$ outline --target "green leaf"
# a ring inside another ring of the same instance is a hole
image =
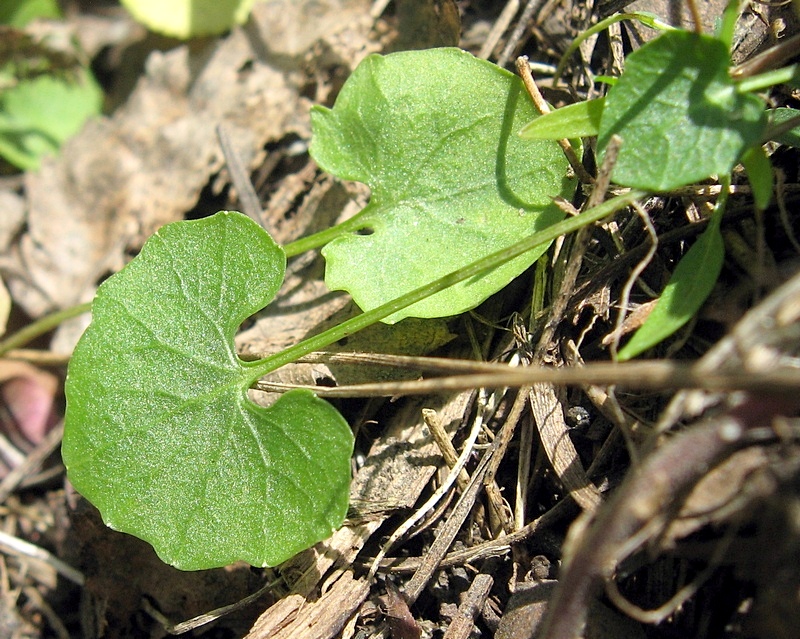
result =
[[[170,0],[166,3],[162,0],[121,0],[122,4],[128,9],[135,19],[151,30],[171,36],[184,39],[198,36],[219,34],[228,30],[235,25],[244,23],[248,17],[255,0]]]
[[[723,239],[719,228],[722,208],[718,208],[706,229],[681,259],[652,311],[644,323],[618,353],[618,361],[626,361],[635,357],[664,340],[682,327],[694,316],[713,289],[721,271],[724,259],[724,248]]]
[[[776,126],[800,116],[800,110],[784,107],[769,110],[771,125]],[[770,138],[784,145],[793,147],[800,148],[800,123],[799,125],[777,136],[770,136]]]
[[[599,98],[569,105],[558,109],[539,117],[525,126],[519,134],[523,139],[543,139],[556,140],[564,138],[570,139],[597,136],[605,98]]]
[[[332,240],[322,251],[327,261],[326,282],[329,288],[348,290],[362,310],[370,310],[467,265],[564,218],[550,198],[559,195],[570,197],[576,187],[560,148],[550,141],[524,142],[516,133],[534,117],[534,111],[518,77],[460,50],[449,48],[369,56],[359,65],[343,87],[332,110],[314,106],[312,110],[313,137],[310,151],[322,168],[342,178],[366,183],[372,190],[370,204],[345,226],[351,231]],[[526,269],[548,248],[544,245],[485,274],[449,288],[385,319],[391,324],[407,316],[436,317],[455,315],[477,305]]]
[[[768,157],[763,147],[757,145],[748,149],[742,156],[742,163],[746,171],[752,190],[756,206],[759,210],[765,210],[772,199],[773,189],[773,175],[772,166]]]
[[[63,454],[69,478],[77,490],[98,508],[109,526],[149,541],[163,560],[182,569],[203,569],[242,560],[258,566],[275,565],[326,537],[342,523],[347,507],[353,437],[347,424],[333,407],[306,391],[289,392],[270,408],[259,407],[247,397],[258,363],[244,363],[235,354],[233,336],[242,321],[265,306],[280,287],[286,266],[283,252],[259,226],[241,214],[225,211],[210,218],[167,225],[151,238],[131,264],[102,284],[94,301],[92,322],[74,351],[66,385],[67,407]]]
[[[103,92],[88,70],[83,70],[74,78],[46,75],[21,81],[15,86],[0,92],[0,154],[17,167],[27,170],[37,169],[43,156],[55,155],[66,140],[79,131],[87,119],[100,113],[103,99]]]
[[[725,46],[729,50],[733,47],[733,43],[736,25],[738,21],[741,12],[740,10],[741,0],[729,0],[717,25],[717,37]]]
[[[678,30],[665,33],[628,56],[625,70],[616,85],[609,90],[601,119],[598,146],[603,150],[613,134],[621,135],[623,142],[613,174],[614,179],[618,184],[654,191],[664,191],[693,183],[715,174],[724,175],[729,173],[747,148],[759,140],[766,123],[762,100],[755,96],[740,93],[728,74],[729,58],[724,42],[711,37]]]
[[[21,29],[34,19],[39,18],[57,19],[61,17],[61,13],[56,0],[4,0],[0,5],[0,24],[2,24]]]

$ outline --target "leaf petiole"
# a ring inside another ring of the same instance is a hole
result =
[[[651,28],[663,31],[673,30],[676,28],[664,22],[657,15],[647,12],[631,12],[616,14],[608,17],[602,20],[595,25],[580,34],[571,44],[560,60],[557,68],[553,75],[553,86],[555,86],[561,76],[570,57],[579,47],[581,43],[594,35],[603,31],[613,24],[626,20],[637,20],[641,23]]]
[[[797,85],[800,81],[800,64],[795,64],[788,66],[773,70],[743,79],[735,83],[738,93],[748,93],[762,91],[780,84],[784,84]]]
[[[2,356],[12,349],[20,347],[38,337],[54,329],[63,322],[83,314],[87,312],[91,311],[92,305],[91,301],[54,312],[43,317],[19,330],[0,342],[0,356]]]
[[[486,271],[497,267],[523,254],[537,246],[548,243],[559,237],[601,220],[615,212],[646,196],[647,192],[635,189],[607,201],[574,217],[568,218],[528,237],[506,248],[491,254],[467,266],[403,295],[372,310],[357,316],[319,334],[266,358],[245,364],[252,370],[254,380],[315,351],[321,350],[339,340],[380,321],[402,309],[458,283],[479,275]]]
[[[321,231],[294,241],[284,246],[283,248],[287,258],[293,257],[308,251],[320,248],[340,236],[356,230],[365,225],[361,218],[363,218],[360,213],[339,224]]]

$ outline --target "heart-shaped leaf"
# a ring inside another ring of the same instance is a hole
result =
[[[729,75],[730,58],[725,44],[720,39],[680,30],[668,31],[628,56],[623,74],[607,95],[600,123],[598,146],[605,149],[612,135],[617,134],[624,140],[613,172],[613,179],[619,184],[654,191],[664,191],[690,184],[714,174],[727,175],[747,148],[758,141],[765,128],[766,120],[763,102],[757,96],[740,93]]]
[[[563,218],[551,197],[572,195],[576,181],[568,175],[568,164],[559,147],[552,141],[527,141],[519,138],[519,130],[536,116],[518,77],[458,49],[445,48],[369,56],[358,66],[343,87],[332,110],[317,106],[312,109],[313,136],[311,154],[324,169],[342,178],[364,182],[371,188],[371,201],[350,225],[354,232],[341,235],[324,247],[328,288],[348,290],[361,308],[368,311],[471,263]],[[544,245],[485,274],[449,288],[387,318],[388,323],[407,317],[443,317],[469,310],[509,283],[548,249]]]
[[[93,320],[74,351],[66,383],[67,409],[63,456],[73,486],[99,508],[107,525],[149,541],[163,560],[182,569],[208,568],[243,560],[255,565],[275,565],[326,537],[342,523],[347,507],[353,437],[345,421],[332,406],[305,391],[289,392],[268,409],[257,406],[246,396],[257,364],[242,362],[234,352],[233,335],[242,321],[272,300],[284,277],[285,254],[258,225],[239,213],[223,212],[207,219],[166,225],[146,243],[138,257],[100,286],[93,307]]]

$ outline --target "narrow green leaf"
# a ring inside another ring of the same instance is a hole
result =
[[[736,25],[741,12],[740,10],[741,0],[729,0],[717,25],[717,38],[722,41],[729,51],[732,49]]]
[[[618,361],[626,361],[635,357],[664,340],[682,327],[694,316],[713,289],[723,265],[724,257],[724,246],[719,224],[721,209],[718,209],[706,229],[679,262],[657,303],[644,323],[618,353]]]
[[[313,139],[310,151],[322,168],[342,178],[364,182],[372,189],[370,204],[347,224],[351,231],[332,240],[322,251],[326,259],[326,282],[330,289],[347,289],[361,308],[368,311],[468,265],[564,218],[552,201],[553,195],[572,196],[576,181],[568,175],[568,164],[557,144],[549,141],[522,141],[516,133],[536,115],[518,77],[458,49],[433,49],[367,57],[347,80],[332,109],[312,108]],[[458,314],[473,307],[509,283],[548,249],[545,245],[480,276],[454,286],[385,319],[392,324],[406,316],[440,317]]]
[[[580,102],[563,107],[539,117],[525,126],[519,134],[523,139],[542,139],[557,140],[563,138],[573,139],[578,138],[597,136],[604,105],[604,98],[597,99]]]
[[[601,119],[598,146],[603,150],[613,134],[618,134],[624,140],[612,176],[618,184],[654,191],[664,191],[690,184],[714,174],[728,175],[744,151],[760,139],[766,124],[763,103],[757,96],[740,93],[729,76],[729,54],[723,42],[711,37],[679,30],[666,32],[627,57],[625,71],[616,85],[609,90]]]
[[[226,211],[209,218],[165,226],[146,243],[138,257],[100,286],[94,303],[92,322],[75,349],[68,371],[66,424],[62,451],[69,478],[77,490],[96,506],[109,526],[149,541],[163,560],[182,569],[203,569],[243,560],[257,566],[276,565],[327,536],[342,523],[347,507],[353,437],[347,424],[332,406],[305,391],[287,393],[272,407],[264,409],[248,399],[248,388],[257,376],[257,362],[243,363],[235,354],[233,336],[242,321],[272,300],[284,277],[284,253],[259,226],[241,214]]]
[[[773,189],[773,175],[772,166],[763,146],[757,145],[747,150],[743,155],[741,160],[747,174],[752,190],[756,207],[762,210],[766,209],[772,199]]]

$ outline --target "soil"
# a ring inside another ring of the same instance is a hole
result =
[[[147,543],[104,526],[97,510],[71,488],[58,454],[64,414],[63,386],[69,355],[89,317],[81,316],[0,357],[0,637],[159,638],[175,632],[218,638],[441,637],[551,638],[794,637],[800,622],[800,457],[796,369],[798,365],[800,151],[773,143],[767,146],[778,179],[772,204],[759,214],[739,171],[723,224],[727,260],[714,291],[693,322],[648,355],[673,371],[671,381],[608,386],[590,380],[397,397],[332,399],[356,432],[350,514],[332,538],[272,569],[237,565],[186,573],[162,563]],[[392,3],[352,0],[259,2],[249,22],[224,34],[184,42],[149,33],[113,1],[64,0],[65,20],[34,27],[76,37],[106,93],[106,110],[33,173],[0,166],[0,274],[10,294],[9,336],[47,314],[91,300],[98,284],[129,261],[158,227],[173,220],[201,218],[222,209],[245,209],[251,184],[257,196],[256,211],[276,240],[284,244],[353,215],[370,197],[363,185],[339,181],[319,170],[308,154],[311,104],[331,105],[348,74],[369,53],[456,45],[513,70],[515,57],[527,54],[548,100],[556,106],[601,94],[596,75],[618,75],[627,54],[655,34],[630,22],[586,41],[568,65],[559,90],[549,90],[549,75],[576,34],[616,11],[648,11],[691,29],[691,11],[666,0],[534,1],[531,16],[516,2],[409,0]],[[339,351],[382,353],[378,367],[348,358],[287,365],[266,382],[331,386],[419,377],[421,371],[399,369],[389,355],[424,355],[572,369],[608,361],[626,283],[634,277],[624,339],[704,226],[715,181],[685,191],[654,196],[641,203],[659,238],[654,257],[643,262],[651,241],[635,210],[552,246],[543,309],[531,322],[532,269],[469,314],[439,322],[409,320],[353,336]],[[236,343],[243,357],[275,352],[358,312],[346,296],[324,288],[322,257],[309,253],[291,261],[276,315],[268,309],[243,326]],[[790,5],[751,3],[739,21],[733,62],[741,64],[800,33]],[[446,455],[432,431],[442,432],[459,453],[473,428],[478,436],[463,473],[432,509],[417,513],[448,477]],[[765,97],[771,106],[800,106],[798,90],[780,86]],[[725,1],[698,2],[703,30],[712,31]],[[418,520],[374,567],[373,561],[392,534],[413,516]],[[590,148],[584,162],[594,171]]]

